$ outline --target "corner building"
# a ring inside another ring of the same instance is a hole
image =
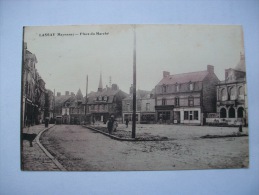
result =
[[[207,70],[203,71],[193,72],[180,74],[170,75],[170,73],[166,71],[163,72],[163,77],[161,81],[156,85],[155,90],[155,98],[156,104],[155,108],[156,114],[156,120],[160,123],[165,123],[202,125],[205,123],[205,119],[208,113],[215,112],[216,110],[216,86],[219,81],[218,77],[214,74],[214,66],[208,64]]]
[[[235,68],[230,68],[225,70],[225,80],[219,82],[217,86],[217,111],[219,118],[224,119],[227,124],[232,125],[237,125],[241,123],[245,126],[248,124],[248,108],[247,103],[246,80],[246,71],[245,56],[242,54],[240,54],[240,61]]]

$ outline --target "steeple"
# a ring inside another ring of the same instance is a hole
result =
[[[102,81],[102,73],[100,73],[100,77],[98,89],[98,92],[102,92],[103,88]]]

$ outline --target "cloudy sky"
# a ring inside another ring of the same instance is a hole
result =
[[[111,77],[112,83],[117,83],[120,89],[128,93],[130,85],[132,84],[133,46],[133,38],[134,36],[133,25],[87,25],[85,26],[63,26],[41,27],[26,27],[24,31],[24,40],[27,44],[28,50],[36,55],[38,61],[36,68],[46,83],[46,88],[64,94],[65,90],[76,93],[79,87],[84,95],[85,94],[86,84],[86,75],[88,75],[89,85],[89,91],[97,91],[101,71],[102,73],[103,86],[109,85],[109,77]],[[136,25],[137,76],[137,89],[152,90],[161,79],[163,70],[168,71],[173,74],[206,70],[208,64],[214,65],[215,72],[220,80],[224,80],[224,70],[227,68],[234,68],[239,61],[240,57],[240,52],[244,52],[243,43],[243,34],[241,26],[205,25]],[[41,36],[45,33],[55,33],[55,36]],[[61,36],[60,34],[71,34]],[[100,35],[97,33],[105,33]]]

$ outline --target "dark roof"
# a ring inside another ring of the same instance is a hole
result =
[[[176,83],[180,84],[184,83],[193,82],[203,81],[205,77],[210,73],[206,70],[207,71],[202,71],[186,73],[171,75],[165,77],[157,84],[159,85],[161,85],[166,84],[164,85],[171,84],[176,84]]]
[[[71,101],[75,99],[75,96],[67,95],[61,95],[59,96],[55,96],[55,106],[61,106],[67,101]]]
[[[79,89],[76,95],[77,102],[78,101],[83,101],[84,97],[83,99],[83,95],[80,89]]]
[[[106,96],[108,97],[108,101],[105,103],[112,103],[113,101],[114,96],[118,93],[121,92],[126,95],[126,93],[118,89],[118,90],[107,89],[103,89],[103,91],[99,92],[100,91],[94,92],[90,92],[92,93],[88,94],[88,102],[86,103],[90,104],[94,104],[96,103],[95,101],[97,97],[102,96],[102,97]]]

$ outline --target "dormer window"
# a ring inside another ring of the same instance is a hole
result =
[[[168,86],[164,85],[162,87],[162,92],[165,93],[167,92],[167,87]]]
[[[98,99],[100,102],[102,100],[102,96],[99,96]]]
[[[176,83],[176,92],[179,92],[179,84]]]
[[[190,83],[189,86],[190,91],[193,91],[193,83]]]
[[[107,101],[108,97],[107,99],[107,96],[104,96],[103,99],[105,101]]]

